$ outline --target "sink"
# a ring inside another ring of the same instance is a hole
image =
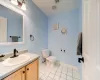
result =
[[[6,59],[2,62],[4,66],[12,66],[21,64],[29,60],[30,58],[30,56],[28,55],[22,54],[17,57],[13,58],[8,58]]]

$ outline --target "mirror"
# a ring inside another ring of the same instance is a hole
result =
[[[10,9],[9,9],[4,6],[0,5],[0,43],[11,42],[23,42],[23,16],[20,14],[15,12]]]

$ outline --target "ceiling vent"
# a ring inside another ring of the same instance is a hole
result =
[[[55,5],[52,6],[52,10],[56,10],[57,9],[57,5],[56,4],[59,3],[59,0],[55,0],[55,4]]]
[[[59,0],[55,0],[55,3],[59,3]]]
[[[52,6],[53,11],[54,10],[58,9],[57,8],[56,5]]]

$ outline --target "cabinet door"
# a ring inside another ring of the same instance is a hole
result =
[[[13,74],[9,76],[4,79],[5,80],[14,80],[14,74]]]
[[[38,74],[39,76],[38,69],[38,64],[39,60],[37,60],[27,66],[26,67],[26,80],[38,80]]]
[[[14,80],[25,80],[25,68],[23,68],[14,73],[15,75],[14,76]]]
[[[3,80],[25,80],[25,68],[23,68],[19,70],[14,73]]]

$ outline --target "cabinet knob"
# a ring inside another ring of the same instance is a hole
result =
[[[29,70],[29,68],[26,69]]]
[[[25,71],[22,72],[25,73]]]

